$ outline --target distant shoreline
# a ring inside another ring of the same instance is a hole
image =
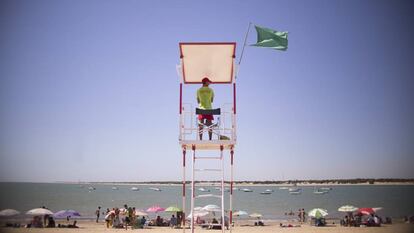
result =
[[[347,180],[299,180],[277,181],[234,181],[233,186],[276,186],[280,187],[287,186],[333,186],[366,185],[414,185],[414,179],[351,179]],[[183,181],[146,181],[144,182],[53,182],[55,183],[78,184],[80,185],[85,184],[92,184],[115,185],[134,185],[157,186],[181,186]],[[220,185],[220,181],[201,181],[196,184],[203,186],[216,186]],[[230,184],[229,181],[225,182],[225,186],[229,186]],[[186,184],[191,184],[187,179]]]
[[[108,182],[98,182],[76,183],[70,183],[64,182],[67,184],[78,184],[80,185],[85,184],[89,184],[94,185],[92,184],[109,185],[128,186],[132,185],[149,186],[182,186],[182,184],[170,183],[171,184],[159,183],[138,183]],[[305,186],[303,187],[310,186],[362,186],[366,186],[397,185],[414,185],[414,183],[380,183],[370,184],[366,183],[348,184],[321,184],[317,183],[313,184],[309,183],[303,184],[305,183],[297,183],[296,186]],[[291,184],[258,184],[242,183],[238,183],[233,185],[236,187],[244,187],[248,186],[259,187],[265,187],[269,186],[280,187],[284,187],[295,186]],[[197,186],[218,186],[221,184],[217,183],[212,183],[208,182],[204,183],[205,182],[201,182],[197,184],[199,185]],[[226,188],[230,184],[225,184]],[[189,183],[185,184],[188,185]]]
[[[234,181],[233,186],[275,186],[279,187],[288,186],[334,186],[371,185],[414,185],[414,179],[338,179],[334,180],[297,180],[275,181]],[[95,181],[66,181],[44,182],[9,182],[5,181],[0,183],[48,183],[67,184],[88,185],[92,185],[96,184],[101,185],[134,185],[157,186],[181,186],[183,181],[140,181],[132,182],[110,181],[101,182]],[[220,181],[198,181],[197,184],[199,186],[216,186],[220,185]],[[225,180],[225,186],[229,186],[230,182]],[[188,179],[185,184],[189,185],[191,183]]]

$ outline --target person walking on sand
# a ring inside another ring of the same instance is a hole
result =
[[[199,105],[199,108],[205,110],[212,109],[212,103],[214,99],[214,91],[208,85],[212,82],[206,77],[202,79],[202,87],[197,90],[197,101]],[[204,115],[200,114],[199,116],[198,114],[199,126],[199,137],[201,141],[203,135],[202,131],[205,124],[207,127],[212,125],[212,121],[214,120],[213,115]],[[209,140],[212,140],[212,132],[211,128],[208,132],[209,136]]]
[[[95,212],[96,218],[96,223],[98,223],[99,222],[100,212],[101,207],[99,205],[98,208]]]
[[[306,213],[303,207],[302,210],[302,222],[305,223],[306,221]]]

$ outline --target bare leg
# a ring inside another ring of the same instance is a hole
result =
[[[199,127],[199,139],[202,140],[203,132],[202,133],[204,123],[204,119],[200,120],[199,121],[199,125],[198,123]]]
[[[212,140],[212,129],[210,128],[208,132],[209,136],[209,140]],[[207,120],[206,118],[206,124],[207,126],[211,126],[212,125],[212,121],[211,120]]]

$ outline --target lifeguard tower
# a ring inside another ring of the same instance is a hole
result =
[[[220,210],[221,214],[220,224],[223,233],[225,229],[225,222],[229,222],[229,229],[231,232],[232,214],[233,182],[233,161],[236,142],[236,69],[235,56],[236,42],[226,42],[222,43],[179,43],[180,55],[180,63],[177,67],[178,75],[180,79],[179,126],[179,142],[182,149],[183,180],[182,185],[183,210],[185,214],[186,194],[186,152],[192,150],[191,165],[191,203],[190,212],[191,216],[190,227],[192,233],[195,231],[194,218],[196,213],[194,209],[197,199],[202,198],[215,198],[220,200],[221,204]],[[209,77],[214,87],[218,84],[228,86],[229,92],[232,93],[232,101],[219,106],[215,103],[220,102],[216,97],[213,106],[218,108],[210,110],[202,110],[190,103],[196,103],[196,93],[192,93],[193,98],[189,100],[183,100],[184,87],[191,85],[197,84],[201,87],[201,80],[205,77]],[[218,188],[220,195],[198,193],[197,184],[197,174],[200,172],[218,173],[221,177],[221,181]],[[230,168],[229,189],[229,210],[226,214],[224,207],[225,177],[224,168],[225,170],[224,157],[225,152],[229,152],[230,156]],[[200,130],[197,118],[197,114],[216,115],[212,125],[206,125]],[[216,160],[222,164],[213,168],[200,168],[201,162],[195,162],[199,160]],[[199,133],[206,133],[209,131],[213,131],[213,137],[210,141],[205,136],[204,140],[200,140]],[[209,151],[209,156],[201,156],[197,155],[197,151]],[[228,213],[228,218],[224,216]],[[185,224],[183,230],[185,233]]]

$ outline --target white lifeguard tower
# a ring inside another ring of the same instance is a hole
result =
[[[179,43],[180,53],[180,63],[177,67],[178,75],[180,79],[180,93],[179,112],[180,116],[179,125],[179,142],[182,149],[183,172],[182,191],[184,219],[184,223],[183,232],[185,232],[185,220],[186,216],[185,212],[186,194],[186,151],[192,150],[191,199],[191,224],[190,228],[192,233],[195,231],[194,219],[195,213],[194,209],[197,198],[218,198],[221,202],[221,219],[220,224],[223,233],[225,229],[225,222],[228,222],[230,232],[232,226],[233,171],[233,161],[236,142],[236,68],[235,58],[236,42],[210,43],[204,43]],[[201,81],[204,77],[208,77],[214,85],[219,84],[228,85],[230,94],[232,92],[232,101],[223,105],[216,109],[208,110],[201,110],[190,104],[196,102],[195,93],[193,93],[193,99],[183,102],[183,92],[186,85],[196,84],[201,85]],[[220,195],[208,194],[198,194],[196,186],[197,184],[197,178],[196,174],[200,172],[218,172],[221,176],[220,189]],[[224,207],[225,177],[224,153],[229,151],[230,157],[230,169],[229,188],[229,209],[227,220]],[[216,115],[216,118],[211,126],[204,126],[200,133],[196,114]],[[197,160],[216,160],[222,163],[219,168],[202,168],[194,166]],[[212,140],[200,140],[199,134],[210,131],[214,132]],[[196,156],[196,151],[201,150],[211,152],[211,156]]]

